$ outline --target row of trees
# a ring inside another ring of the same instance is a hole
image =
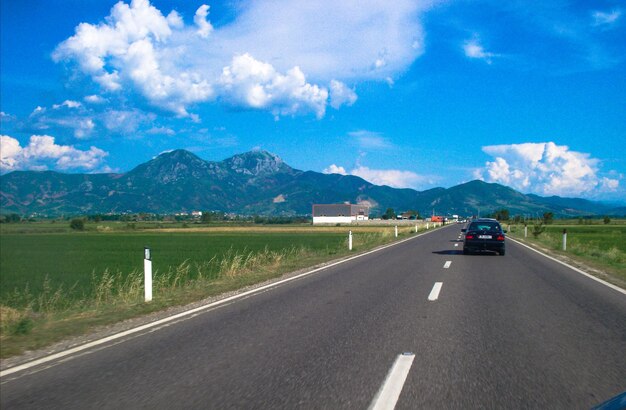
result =
[[[379,217],[384,220],[391,220],[398,219],[398,215],[394,209],[392,208],[387,208],[387,209],[384,214],[383,214]],[[409,210],[407,211],[402,213],[402,217],[405,218],[413,220],[416,219],[421,219],[419,212],[414,210]]]
[[[219,222],[252,222],[258,224],[276,224],[305,223],[310,221],[309,217],[299,216],[281,216],[241,215],[231,214],[220,211],[204,211],[200,217],[187,214],[165,215],[146,213],[124,214],[95,214],[82,217],[83,223],[109,221],[134,222],[152,221],[165,222],[193,222],[205,224]],[[503,208],[485,216],[500,220],[520,224],[534,223],[539,220],[545,225],[551,224],[554,219],[554,213],[546,212],[539,217],[530,218],[520,215],[512,217],[508,209]],[[0,215],[0,223],[16,223],[37,221],[35,217],[23,217],[16,213]],[[391,220],[398,219],[398,215],[393,208],[388,208],[382,215],[370,215],[370,218],[379,217],[384,220]],[[413,219],[421,219],[419,212],[414,210],[410,210],[402,213],[402,218]],[[73,220],[78,218],[70,218],[60,217],[55,219],[41,218],[52,222]],[[592,224],[590,217],[585,218],[579,217],[578,224]],[[603,222],[608,225],[612,220],[607,216],[603,216]]]

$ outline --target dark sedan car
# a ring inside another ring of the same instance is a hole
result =
[[[494,219],[478,219],[470,222],[466,229],[461,229],[465,234],[463,253],[468,254],[479,251],[493,251],[497,252],[501,255],[505,255],[505,233],[498,221]]]

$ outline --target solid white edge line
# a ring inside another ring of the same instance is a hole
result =
[[[575,271],[576,272],[585,276],[606,286],[623,294],[626,295],[626,290],[619,287],[603,280],[581,270],[577,268],[540,251],[532,247],[510,237],[508,239],[537,253],[560,264],[565,266]]]
[[[222,299],[218,301],[183,312],[134,328],[100,339],[60,352],[0,371],[0,378],[24,370],[89,349],[120,338],[185,317],[206,310],[225,304],[234,300],[242,298],[301,278],[318,272],[391,247],[417,238],[436,231],[436,228],[411,237],[374,249],[370,251],[347,258],[283,280],[272,283],[235,295]]]
[[[446,261],[443,267],[446,269],[450,268],[452,261]]]
[[[371,404],[368,410],[393,410],[398,400],[407,377],[415,357],[415,355],[411,353],[406,353],[398,356],[389,372]]]
[[[428,297],[428,300],[431,301],[435,301],[438,299],[443,283],[441,282],[436,282],[433,287]]]

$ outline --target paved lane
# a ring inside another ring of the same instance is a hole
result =
[[[463,256],[455,245],[461,225],[453,225],[381,251],[223,306],[189,319],[31,374],[18,374],[2,380],[1,408],[368,408],[397,358],[403,351],[415,354],[395,408],[472,408],[501,407],[586,408],[626,389],[626,297],[510,242],[507,256]],[[441,283],[437,298],[429,300],[436,283]]]

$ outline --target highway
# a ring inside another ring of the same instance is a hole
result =
[[[499,408],[588,409],[626,390],[626,295],[595,281],[509,240],[506,255],[461,255],[460,225],[450,225],[385,249],[196,313],[193,317],[159,326],[64,358],[7,375],[0,380],[0,408],[5,409],[84,409],[88,408],[213,409],[354,409],[383,408],[413,409]]]

